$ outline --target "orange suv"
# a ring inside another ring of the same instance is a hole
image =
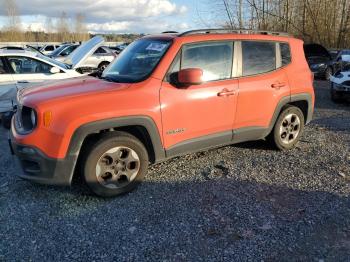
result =
[[[180,34],[170,33],[145,37],[130,44],[104,72],[100,78],[86,77],[70,80],[65,80],[51,84],[22,90],[18,95],[18,109],[12,120],[10,139],[11,150],[17,155],[23,169],[21,177],[35,182],[59,185],[70,185],[74,174],[82,174],[93,193],[103,196],[115,196],[129,191],[136,187],[147,172],[150,163],[156,163],[176,156],[220,146],[251,140],[270,139],[279,150],[286,150],[294,147],[302,134],[305,124],[312,120],[314,104],[313,77],[305,58],[302,41],[281,33],[241,30],[236,31],[218,30],[196,30]]]

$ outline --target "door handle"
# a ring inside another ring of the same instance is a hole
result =
[[[236,93],[236,91],[234,90],[229,90],[225,88],[226,89],[224,89],[216,95],[220,96],[218,97],[228,96],[235,95]]]
[[[282,82],[281,83],[279,82],[277,83],[275,83],[271,85],[272,88],[279,89],[286,86],[286,84]]]
[[[24,84],[29,83],[29,82],[25,80],[20,80],[22,81],[17,81],[18,84]]]

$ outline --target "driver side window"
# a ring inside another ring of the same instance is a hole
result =
[[[45,63],[32,58],[26,57],[7,57],[8,63],[15,74],[36,74],[40,73],[45,74],[51,74],[50,71],[52,67],[51,65]]]
[[[177,55],[170,68],[167,75],[167,81],[172,82],[174,76],[176,79],[176,73],[181,70],[191,68],[199,68],[203,70],[203,81],[214,81],[228,79],[232,78],[233,50],[233,41],[224,41],[222,42],[211,42],[190,44],[183,46],[181,51]]]

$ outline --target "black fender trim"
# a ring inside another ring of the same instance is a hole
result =
[[[76,165],[82,145],[87,136],[99,132],[99,131],[130,126],[140,126],[145,128],[150,136],[154,152],[155,162],[159,162],[165,160],[165,151],[163,147],[161,137],[157,127],[154,121],[150,117],[144,116],[129,116],[127,117],[113,118],[96,121],[85,124],[76,129],[71,139],[67,154],[65,159],[70,159],[69,163],[71,172],[70,173],[70,180],[69,184],[71,183]]]

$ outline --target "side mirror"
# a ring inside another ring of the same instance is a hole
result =
[[[203,70],[199,68],[187,68],[189,69],[184,69],[179,71],[178,74],[178,83],[181,85],[187,86],[192,85],[198,85],[202,83],[204,81],[202,80],[203,74]]]
[[[56,67],[52,67],[50,70],[50,73],[55,74],[60,73],[60,69]]]

